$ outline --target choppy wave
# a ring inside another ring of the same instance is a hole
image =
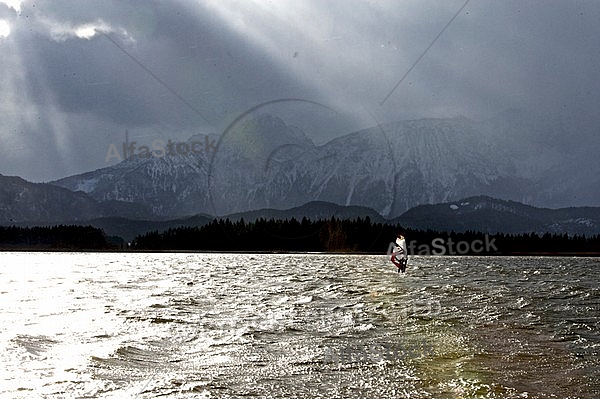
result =
[[[600,289],[597,285],[600,264],[596,258],[413,257],[406,275],[398,275],[384,256],[198,254],[47,254],[7,253],[0,271],[3,309],[1,323],[0,398],[155,397],[372,397],[597,398],[600,390],[600,333]]]

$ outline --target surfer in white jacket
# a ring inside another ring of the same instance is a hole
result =
[[[398,269],[398,273],[402,272],[403,273],[405,272],[408,258],[406,247],[406,242],[404,236],[401,234],[399,234],[396,239],[394,250],[391,256],[391,261],[396,265]]]

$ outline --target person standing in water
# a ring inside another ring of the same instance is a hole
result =
[[[402,234],[398,234],[395,244],[393,252],[390,259],[398,269],[398,273],[402,272],[403,273],[405,272],[407,263],[408,257],[406,246],[406,242],[404,237]]]

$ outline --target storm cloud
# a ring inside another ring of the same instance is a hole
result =
[[[466,1],[281,1],[254,0],[146,2],[120,1],[12,1],[0,1],[0,136],[0,174],[17,175],[33,181],[44,181],[107,166],[105,159],[109,144],[123,142],[125,129],[136,140],[170,139],[183,141],[194,134],[221,133],[239,115],[258,104],[282,98],[299,98],[322,103],[343,114],[349,126],[357,130],[380,123],[416,118],[465,116],[480,121],[514,108],[555,117],[567,144],[584,161],[596,157],[600,96],[596,82],[599,71],[600,4],[595,1],[563,2],[471,1],[456,15]],[[414,66],[407,78],[392,92],[399,80]],[[430,45],[455,15],[455,19],[435,42]],[[314,138],[316,143],[332,137]]]

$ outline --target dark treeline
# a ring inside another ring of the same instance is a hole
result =
[[[242,251],[341,252],[384,253],[391,250],[392,243],[398,233],[405,234],[409,255],[490,255],[531,254],[581,254],[600,255],[600,235],[588,237],[551,234],[499,234],[489,235],[477,232],[455,233],[406,229],[399,225],[372,223],[368,217],[351,220],[332,219],[313,221],[308,219],[274,220],[259,219],[255,222],[216,220],[201,227],[182,227],[170,229],[160,233],[156,231],[139,236],[131,243],[130,250]],[[77,250],[117,250],[125,248],[123,240],[117,237],[107,237],[102,230],[89,226],[60,225],[52,227],[0,227],[0,249]]]
[[[368,217],[351,220],[340,220],[336,218],[314,221],[304,218],[300,221],[295,219],[287,220],[260,219],[255,222],[246,223],[243,219],[236,222],[228,220],[214,220],[210,223],[200,227],[187,227],[173,228],[160,233],[156,231],[139,236],[132,242],[131,249],[142,250],[245,251],[352,252],[379,253],[389,251],[391,243],[399,232],[405,235],[409,254],[414,255],[474,255],[551,254],[600,254],[600,235],[589,237],[549,234],[501,234],[489,235],[477,232],[453,233],[407,229],[399,225],[372,223]]]
[[[5,249],[54,249],[77,250],[107,250],[120,248],[122,245],[122,240],[114,237],[106,237],[102,230],[91,226],[63,225],[48,227],[20,227],[12,226],[8,227],[0,226],[0,248]]]
[[[169,229],[161,233],[154,231],[138,237],[131,244],[131,249],[147,249],[168,250],[173,249],[188,250],[235,251],[308,251],[345,252],[349,251],[362,252],[381,252],[381,248],[387,248],[391,235],[395,236],[398,228],[378,223],[372,224],[369,217],[365,219],[343,220],[336,219],[312,221],[306,218],[299,221],[293,218],[289,220],[273,220],[259,219],[255,222],[246,223],[243,219],[234,223],[229,220],[214,220],[210,223],[200,227],[183,227]]]

